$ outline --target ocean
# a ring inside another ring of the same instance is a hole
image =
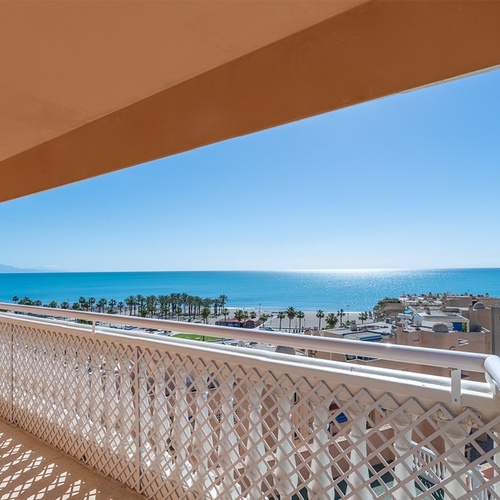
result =
[[[276,311],[292,306],[303,311],[313,311],[320,309],[327,311],[335,311],[341,308],[352,311],[370,310],[380,299],[389,296],[399,296],[404,293],[436,293],[440,292],[486,294],[500,297],[500,269],[433,269],[429,270],[336,270],[314,271],[202,271],[150,272],[40,273],[0,273],[0,301],[11,302],[13,296],[26,297],[47,303],[53,300],[75,302],[80,296],[121,300],[130,295],[164,295],[179,293],[215,298],[223,294],[228,297],[227,307],[242,307]]]

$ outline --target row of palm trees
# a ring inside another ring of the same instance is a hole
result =
[[[325,317],[324,311],[320,309],[316,312],[316,316],[318,319],[318,330],[321,330],[321,325],[323,318],[325,319],[326,327],[330,329],[336,328],[340,324],[341,327],[345,326],[343,319],[346,313],[342,308],[336,313],[330,313]],[[288,307],[286,311],[278,311],[277,317],[279,320],[279,330],[281,330],[283,319],[288,318],[289,324],[289,330],[291,330],[291,323],[294,318],[298,318],[299,321],[298,326],[299,333],[301,330],[301,323],[305,313],[292,307]],[[368,312],[363,312],[358,315],[362,323],[369,318]]]
[[[157,317],[161,319],[186,317],[190,319],[200,317],[206,320],[212,313],[216,315],[223,314],[227,315],[228,311],[225,307],[228,300],[227,295],[221,295],[217,298],[203,298],[185,293],[175,293],[168,295],[154,295],[144,296],[140,294],[127,296],[123,301],[103,298],[98,300],[93,297],[86,298],[82,296],[72,304],[66,301],[59,304],[55,300],[43,305],[42,300],[31,300],[28,296],[21,299],[16,296],[12,297],[12,302],[24,305],[41,306],[53,308],[69,309],[112,314],[128,312],[129,315],[144,317]]]

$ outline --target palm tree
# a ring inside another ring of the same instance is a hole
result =
[[[80,305],[80,309],[83,310],[88,310],[89,306],[89,305],[85,297],[81,296],[82,297],[79,297],[78,301]]]
[[[12,302],[15,303],[19,302],[19,297],[17,296],[13,296],[12,298]]]
[[[283,311],[279,311],[281,312],[278,312],[277,317],[279,320],[279,330],[281,331],[282,324],[282,320],[286,317],[285,313]]]
[[[227,322],[227,317],[229,313],[228,309],[226,308],[225,307],[222,311],[222,313],[224,317],[224,321]]]
[[[141,312],[144,308],[146,298],[140,294],[136,296],[137,305],[138,305],[139,314],[142,315],[142,312]]]
[[[364,321],[368,319],[368,314],[367,312],[363,312],[359,314],[359,319],[360,319],[363,324],[364,322]]]
[[[218,309],[220,305],[220,301],[217,297],[216,299],[213,299],[212,304],[213,302],[214,314],[216,317],[218,314]]]
[[[288,316],[289,322],[289,332],[291,332],[291,323],[294,318],[295,318],[296,314],[296,312],[294,308],[292,307],[288,307],[286,313],[287,318]]]
[[[296,314],[296,315],[299,320],[299,332],[301,332],[301,322],[305,315],[303,311],[299,310]]]
[[[220,295],[218,299],[219,299],[220,305],[220,306],[223,310],[225,307],[226,302],[228,301],[228,297],[225,295]]]
[[[343,323],[342,319],[345,314],[343,309],[341,308],[337,313],[338,317],[339,315],[340,323],[340,327],[344,326],[343,325]]]
[[[93,297],[89,297],[88,302],[87,300],[90,310],[90,311],[94,311],[94,306],[96,302],[96,299]]]
[[[110,299],[109,302],[108,314],[112,314],[116,313],[115,308],[117,304],[117,301],[114,299]]]
[[[107,299],[103,298],[102,298],[97,302],[98,312],[104,312],[107,304]]]
[[[208,324],[208,317],[210,316],[211,312],[211,311],[210,307],[204,307],[202,310],[201,315],[204,320],[205,324]]]
[[[321,323],[322,317],[323,319],[325,315],[323,311],[321,309],[317,311],[316,316],[317,317],[319,321],[318,322],[318,330],[321,330]]]
[[[259,318],[259,320],[263,323],[261,324],[265,324],[268,321],[269,317],[269,315],[265,314],[261,314]]]
[[[49,308],[57,308],[58,306],[58,305],[57,301],[51,301],[48,305]]]
[[[60,304],[61,309],[69,309],[70,307],[70,306],[69,302],[65,301]]]
[[[243,320],[245,316],[245,312],[241,309],[239,309],[235,311],[234,315],[235,319],[236,319],[241,323]]]
[[[338,316],[333,313],[329,313],[326,317],[326,323],[328,328],[335,328],[338,322]]]
[[[125,303],[129,309],[129,315],[132,316],[133,314],[135,315],[136,298],[132,294],[125,299]]]
[[[119,301],[117,305],[119,312],[120,316],[121,315],[125,306],[125,305],[121,300],[120,303]]]
[[[148,311],[150,317],[153,318],[157,310],[158,301],[155,295],[151,295],[147,297],[146,298],[146,305],[147,313]]]

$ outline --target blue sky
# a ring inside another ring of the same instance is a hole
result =
[[[496,222],[500,213],[500,69],[478,75],[374,101],[174,156],[47,192],[0,204],[0,262],[19,267],[75,271],[138,270],[401,268],[500,267],[500,234]]]

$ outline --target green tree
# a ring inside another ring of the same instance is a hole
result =
[[[291,332],[291,323],[294,318],[295,318],[296,314],[294,307],[288,307],[286,313],[287,318],[288,316],[289,324],[289,332]]]
[[[234,315],[235,319],[236,319],[241,323],[243,320],[245,316],[245,312],[241,309],[239,309],[235,311]]]
[[[88,310],[88,303],[84,296],[80,296],[82,297],[79,297],[78,301],[80,305],[80,309],[83,310]]]
[[[12,302],[14,303],[18,303],[19,301],[19,297],[17,296],[13,296],[12,298]]]
[[[207,323],[208,325],[208,319],[211,313],[211,311],[210,307],[203,307],[201,314],[202,317],[206,325]]]
[[[65,301],[60,304],[61,309],[69,309],[70,307],[70,306],[69,302]]]
[[[48,305],[49,308],[57,308],[58,306],[58,305],[57,301],[51,301]]]
[[[299,332],[301,332],[301,323],[303,318],[304,320],[305,315],[303,311],[299,310],[298,312],[297,310],[296,316],[299,320]]]
[[[105,308],[107,304],[107,299],[103,298],[102,298],[97,302],[98,312],[105,312]]]
[[[229,313],[228,309],[226,308],[225,307],[222,311],[223,317],[224,315],[224,319],[225,323],[227,321],[227,317]]]
[[[225,295],[220,295],[218,299],[219,299],[220,305],[221,308],[224,309],[227,301],[228,301],[228,297]]]
[[[109,303],[108,313],[111,314],[115,314],[116,312],[115,308],[117,304],[117,301],[114,299],[110,299],[108,305]]]
[[[132,294],[125,299],[125,303],[129,309],[129,314],[130,316],[135,315],[136,298]]]
[[[277,315],[277,317],[279,320],[279,329],[281,332],[282,322],[282,321],[286,316],[285,312],[281,311],[279,311]]]
[[[316,316],[318,319],[318,330],[321,330],[321,323],[322,317],[323,319],[325,315],[323,311],[321,309],[317,311]]]
[[[338,316],[333,313],[330,313],[326,316],[325,321],[326,319],[327,328],[332,328],[330,329],[336,328],[336,326],[338,322]]]
[[[120,303],[119,301],[117,305],[119,312],[120,316],[121,315],[125,306],[125,305],[121,300]]]

